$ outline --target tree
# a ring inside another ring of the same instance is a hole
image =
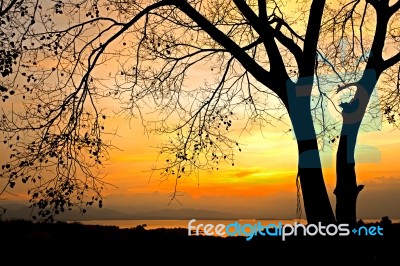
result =
[[[363,185],[356,185],[355,160],[354,156],[357,138],[363,118],[365,118],[366,111],[376,86],[384,93],[381,97],[386,117],[389,123],[394,123],[391,109],[399,103],[392,100],[389,104],[387,100],[396,97],[398,85],[398,70],[390,69],[399,63],[400,56],[399,49],[394,45],[398,40],[398,29],[397,20],[400,2],[393,3],[388,1],[350,1],[348,2],[340,2],[341,7],[338,12],[334,13],[331,20],[326,24],[330,32],[328,36],[332,38],[333,46],[338,43],[338,38],[348,40],[349,46],[345,54],[346,60],[342,67],[344,73],[348,73],[349,67],[353,66],[350,77],[341,80],[343,84],[338,85],[337,92],[349,89],[353,90],[350,101],[341,103],[342,111],[342,123],[336,161],[336,169],[337,179],[335,191],[336,199],[336,218],[338,223],[354,223],[356,219],[356,203],[359,192],[363,189]],[[385,78],[386,82],[378,83],[381,76],[386,70],[387,75],[392,76],[389,80]],[[338,52],[338,49],[333,47],[333,52]],[[336,71],[341,65],[336,64]],[[375,22],[370,24],[370,19]]]
[[[2,19],[2,74],[5,79],[1,85],[3,101],[8,110],[4,112],[1,123],[4,141],[10,152],[10,161],[4,164],[1,176],[7,180],[3,193],[18,181],[35,183],[31,190],[33,206],[39,207],[41,216],[48,217],[75,205],[82,206],[101,200],[102,180],[91,171],[107,159],[107,150],[113,146],[104,139],[104,124],[107,117],[106,110],[99,110],[99,102],[111,98],[119,100],[125,113],[145,118],[141,110],[150,107],[158,114],[157,120],[149,122],[156,133],[171,133],[171,141],[162,146],[160,152],[167,162],[160,170],[165,178],[172,176],[177,180],[199,168],[216,169],[221,161],[234,162],[234,151],[240,150],[240,144],[228,135],[235,117],[242,115],[251,123],[258,123],[262,126],[282,119],[284,109],[288,113],[297,142],[299,159],[297,177],[301,185],[305,211],[309,223],[356,222],[356,198],[362,187],[356,183],[354,154],[357,135],[375,85],[384,71],[398,64],[400,56],[397,47],[391,45],[398,37],[398,27],[396,23],[400,1],[393,4],[388,1],[351,1],[338,4],[322,1],[305,1],[291,9],[276,1],[194,1],[174,0],[150,1],[101,1],[91,0],[46,2],[27,0],[2,2],[0,14]],[[312,100],[329,101],[329,94],[319,88],[320,80],[339,86],[337,92],[353,89],[350,102],[341,103],[343,119],[337,153],[336,220],[330,203],[324,181],[319,153],[321,143],[335,134],[335,130],[324,119],[324,109],[312,104]],[[195,66],[209,61],[216,81],[196,88],[187,88],[187,77]],[[345,67],[326,63],[340,60],[338,38],[348,40],[349,49],[344,52],[350,56]],[[397,103],[396,89],[385,87],[392,100],[385,103],[392,113]],[[103,66],[116,66],[120,67],[105,78]],[[347,73],[362,73],[344,79],[340,76],[343,71]],[[367,16],[377,18],[372,31]],[[23,101],[11,109],[11,103],[22,96]],[[315,131],[316,117],[320,123],[323,131]],[[370,47],[371,52],[368,59],[364,57],[366,47]],[[337,76],[338,84],[329,79],[329,75]],[[398,81],[398,76],[388,75],[394,82]],[[114,80],[115,86],[110,88],[108,80]]]

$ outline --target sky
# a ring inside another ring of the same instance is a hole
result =
[[[283,128],[268,127],[262,131],[256,130],[241,137],[242,152],[236,154],[235,165],[223,164],[218,171],[208,172],[199,172],[199,176],[181,179],[178,184],[178,201],[170,201],[170,196],[174,190],[175,180],[171,178],[162,182],[157,173],[150,170],[157,164],[158,146],[164,140],[162,136],[145,134],[139,120],[128,121],[122,118],[114,118],[110,123],[118,127],[118,136],[114,137],[113,142],[119,149],[115,149],[110,152],[110,160],[103,166],[104,180],[110,184],[103,192],[104,207],[129,213],[167,209],[193,208],[236,213],[239,217],[250,218],[258,217],[287,219],[296,218],[296,185],[297,147],[293,136],[285,132]],[[358,219],[378,219],[385,215],[398,220],[400,216],[400,168],[398,153],[400,149],[400,132],[389,127],[384,126],[382,131],[360,133],[356,154],[358,162],[356,167],[358,183],[366,186],[359,196],[357,213]],[[332,207],[336,206],[333,193],[335,185],[334,151],[322,152],[325,180]],[[21,191],[15,197],[9,196],[9,202],[26,203],[27,195]],[[302,218],[306,218],[303,211]]]
[[[167,208],[198,208],[225,211],[242,214],[247,217],[255,216],[262,217],[294,218],[296,214],[296,185],[297,147],[292,135],[285,133],[283,129],[270,128],[260,132],[256,131],[241,138],[243,145],[242,152],[237,154],[234,167],[228,164],[222,165],[218,171],[208,172],[200,172],[198,177],[187,178],[179,181],[178,188],[182,195],[178,198],[179,202],[170,203],[169,198],[174,189],[174,178],[161,182],[157,174],[151,172],[152,166],[156,165],[157,151],[154,147],[160,144],[160,137],[148,136],[142,132],[139,122],[131,130],[122,119],[118,124],[121,130],[119,139],[115,141],[115,145],[121,144],[122,150],[116,150],[111,153],[111,162],[106,167],[107,175],[105,179],[117,187],[105,190],[105,204],[110,207],[125,210],[135,209],[146,210],[153,210]],[[397,155],[400,148],[400,131],[392,131],[388,125],[382,131],[360,133],[356,155],[358,162],[356,167],[358,183],[366,186],[360,194],[358,202],[358,217],[363,219],[378,218],[387,215],[394,218],[400,217],[400,166]],[[333,192],[335,185],[334,151],[322,152],[326,185],[333,208],[335,203]]]
[[[128,212],[147,211],[164,209],[195,208],[235,213],[246,218],[262,217],[267,218],[296,218],[297,189],[296,188],[297,150],[296,142],[292,134],[287,132],[287,126],[265,127],[262,131],[256,128],[250,132],[245,132],[240,138],[242,151],[236,153],[235,165],[222,164],[219,170],[211,172],[201,171],[195,176],[179,180],[177,200],[170,202],[170,197],[174,190],[175,179],[160,181],[160,176],[150,170],[158,164],[157,159],[158,152],[157,148],[167,136],[151,135],[146,133],[140,120],[136,118],[128,120],[121,116],[108,118],[106,126],[112,131],[117,128],[118,134],[109,138],[118,149],[110,150],[110,161],[104,163],[104,181],[110,183],[103,192],[104,207]],[[398,154],[400,150],[400,130],[395,130],[389,125],[383,124],[382,130],[360,133],[356,153],[357,163],[356,167],[358,183],[365,185],[364,190],[359,194],[357,214],[358,219],[377,219],[385,216],[400,219],[400,160]],[[332,207],[336,206],[333,192],[335,185],[335,151],[328,150],[322,152],[325,180]],[[15,196],[7,195],[9,202],[27,203],[27,194],[21,190],[16,190]],[[208,75],[208,67],[197,69],[196,76],[189,83],[196,87],[204,76]],[[117,108],[116,103],[108,103],[107,109]]]

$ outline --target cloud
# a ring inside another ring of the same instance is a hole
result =
[[[240,178],[252,175],[259,172],[259,170],[256,170],[252,171],[241,171],[236,173],[235,176]]]
[[[178,197],[178,201],[170,201],[171,192],[166,192],[161,190],[150,192],[145,191],[132,193],[127,191],[123,192],[117,189],[113,191],[104,198],[104,207],[121,211],[127,213],[131,213],[147,211],[154,211],[164,209],[176,209],[183,208],[204,209],[208,210],[235,213],[245,218],[262,218],[291,219],[296,217],[296,206],[297,202],[295,186],[283,186],[267,185],[266,184],[251,187],[241,186],[213,186],[199,187],[197,195],[195,190],[180,193]],[[391,177],[376,177],[366,179],[358,183],[366,185],[358,197],[357,214],[357,219],[379,219],[384,216],[388,216],[392,219],[400,219],[400,177],[393,176]],[[336,200],[332,192],[334,187],[329,187],[328,189],[333,209],[335,209]],[[241,171],[250,174],[255,174],[251,171]],[[304,209],[302,218],[305,218]],[[2,203],[9,203],[9,201],[3,201]]]

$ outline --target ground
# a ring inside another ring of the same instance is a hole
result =
[[[35,223],[23,220],[0,221],[0,232],[1,254],[19,260],[27,260],[35,264],[39,261],[41,265],[53,265],[68,261],[70,265],[75,262],[88,263],[93,266],[95,263],[117,265],[153,264],[159,261],[167,265],[210,264],[238,264],[243,263],[247,265],[251,263],[278,264],[314,262],[320,265],[331,265],[336,262],[341,263],[348,261],[370,265],[380,265],[398,260],[400,256],[397,251],[400,238],[400,224],[380,224],[384,229],[384,236],[374,236],[324,237],[320,236],[296,237],[289,237],[284,241],[278,237],[258,236],[247,242],[245,237],[225,237],[189,236],[186,228],[170,229],[156,229],[148,230],[143,226],[127,229],[110,226],[85,225],[77,223],[69,223],[59,222],[51,224],[45,223]],[[367,227],[375,224],[368,224]]]

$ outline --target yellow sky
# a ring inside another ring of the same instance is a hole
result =
[[[199,176],[193,176],[179,181],[178,189],[182,194],[180,201],[182,205],[174,203],[171,207],[204,208],[218,210],[226,210],[251,215],[264,215],[264,217],[296,217],[296,187],[295,183],[297,162],[297,147],[292,135],[284,132],[289,128],[282,126],[264,128],[262,132],[256,128],[252,132],[243,134],[240,139],[242,146],[242,152],[237,152],[234,166],[223,164],[218,171],[208,172],[199,172]],[[168,207],[169,196],[174,190],[175,180],[171,178],[161,183],[157,172],[152,175],[151,168],[157,164],[158,147],[167,136],[147,135],[144,130],[139,119],[126,120],[121,117],[110,117],[106,125],[108,131],[118,130],[118,136],[111,137],[112,143],[120,149],[110,150],[110,161],[104,164],[105,181],[113,184],[104,191],[104,205],[110,207],[123,210],[160,209]],[[400,158],[398,154],[400,147],[400,131],[391,131],[391,126],[385,125],[381,131],[365,133],[360,133],[357,151],[357,171],[358,183],[367,185],[359,197],[359,216],[367,218],[380,217],[386,215],[400,219],[400,174]],[[334,152],[326,151],[323,155],[325,166],[324,170],[327,187],[333,207],[335,202],[332,194],[335,184]],[[192,86],[198,86],[209,73],[209,67],[203,66],[194,72],[195,76],[191,80]],[[118,108],[117,103],[108,103],[106,107],[111,109]]]
[[[243,144],[241,153],[237,153],[234,167],[228,164],[222,165],[218,171],[208,172],[199,172],[199,176],[179,180],[178,189],[183,194],[182,198],[177,197],[183,205],[172,204],[176,207],[200,207],[221,210],[228,210],[241,212],[252,208],[254,213],[260,212],[268,216],[282,215],[286,217],[295,216],[296,198],[296,188],[295,181],[297,161],[297,150],[296,143],[291,134],[285,133],[283,128],[270,127],[261,132],[256,130],[250,134],[246,134],[240,139]],[[105,191],[106,205],[108,198],[111,206],[120,204],[126,207],[130,205],[137,206],[137,201],[142,201],[143,206],[150,204],[155,208],[166,208],[169,201],[169,196],[173,191],[175,182],[173,178],[161,183],[156,172],[152,176],[151,168],[158,163],[156,161],[158,152],[156,148],[163,140],[161,136],[145,135],[138,120],[132,120],[134,127],[130,129],[126,120],[118,119],[112,122],[118,125],[120,137],[115,138],[114,143],[122,149],[111,152],[111,160],[104,170],[108,174],[105,179],[116,186]],[[399,209],[400,198],[396,194],[400,189],[400,166],[397,155],[400,148],[400,131],[391,131],[389,126],[385,126],[383,131],[363,133],[359,135],[359,143],[356,156],[358,160],[357,171],[359,183],[367,185],[360,195],[359,207],[360,215],[367,217],[385,215],[400,216]],[[335,184],[334,152],[328,151],[323,153],[325,179],[333,207],[335,202],[332,194]],[[377,202],[393,202],[392,208],[388,208],[387,203],[382,207]],[[375,209],[370,208],[370,201],[377,201]],[[152,203],[151,196],[157,197],[157,203]],[[248,202],[244,207],[243,202]]]
[[[222,164],[219,170],[211,172],[200,171],[199,175],[179,180],[178,186],[180,206],[176,201],[169,205],[170,196],[174,190],[175,180],[171,178],[161,183],[157,172],[152,174],[151,168],[157,165],[158,148],[168,136],[147,134],[138,118],[128,120],[121,116],[110,117],[106,121],[106,128],[109,133],[117,129],[117,135],[108,137],[118,149],[110,150],[110,161],[104,163],[102,171],[105,176],[105,181],[111,184],[104,192],[104,206],[124,211],[153,210],[168,208],[200,208],[227,211],[252,216],[293,218],[296,214],[296,186],[295,182],[297,162],[297,147],[292,133],[287,133],[288,125],[282,125],[265,127],[262,131],[256,127],[250,132],[244,132],[240,138],[242,152],[236,152],[235,165]],[[400,217],[400,175],[400,167],[398,152],[400,148],[400,132],[385,124],[381,131],[360,133],[357,149],[357,176],[359,184],[366,184],[365,189],[360,193],[358,213],[361,218],[379,218],[385,215]],[[325,179],[333,208],[336,200],[333,195],[335,184],[334,152],[326,151],[322,153]],[[26,191],[16,190],[17,197],[8,196],[10,200],[27,199]],[[109,114],[119,107],[117,102],[109,101],[105,106]],[[207,75],[208,68],[204,67],[196,74],[199,78]],[[244,121],[239,121],[237,131],[240,131]],[[200,82],[196,79],[192,79],[194,86]],[[25,186],[18,186],[19,190]]]

